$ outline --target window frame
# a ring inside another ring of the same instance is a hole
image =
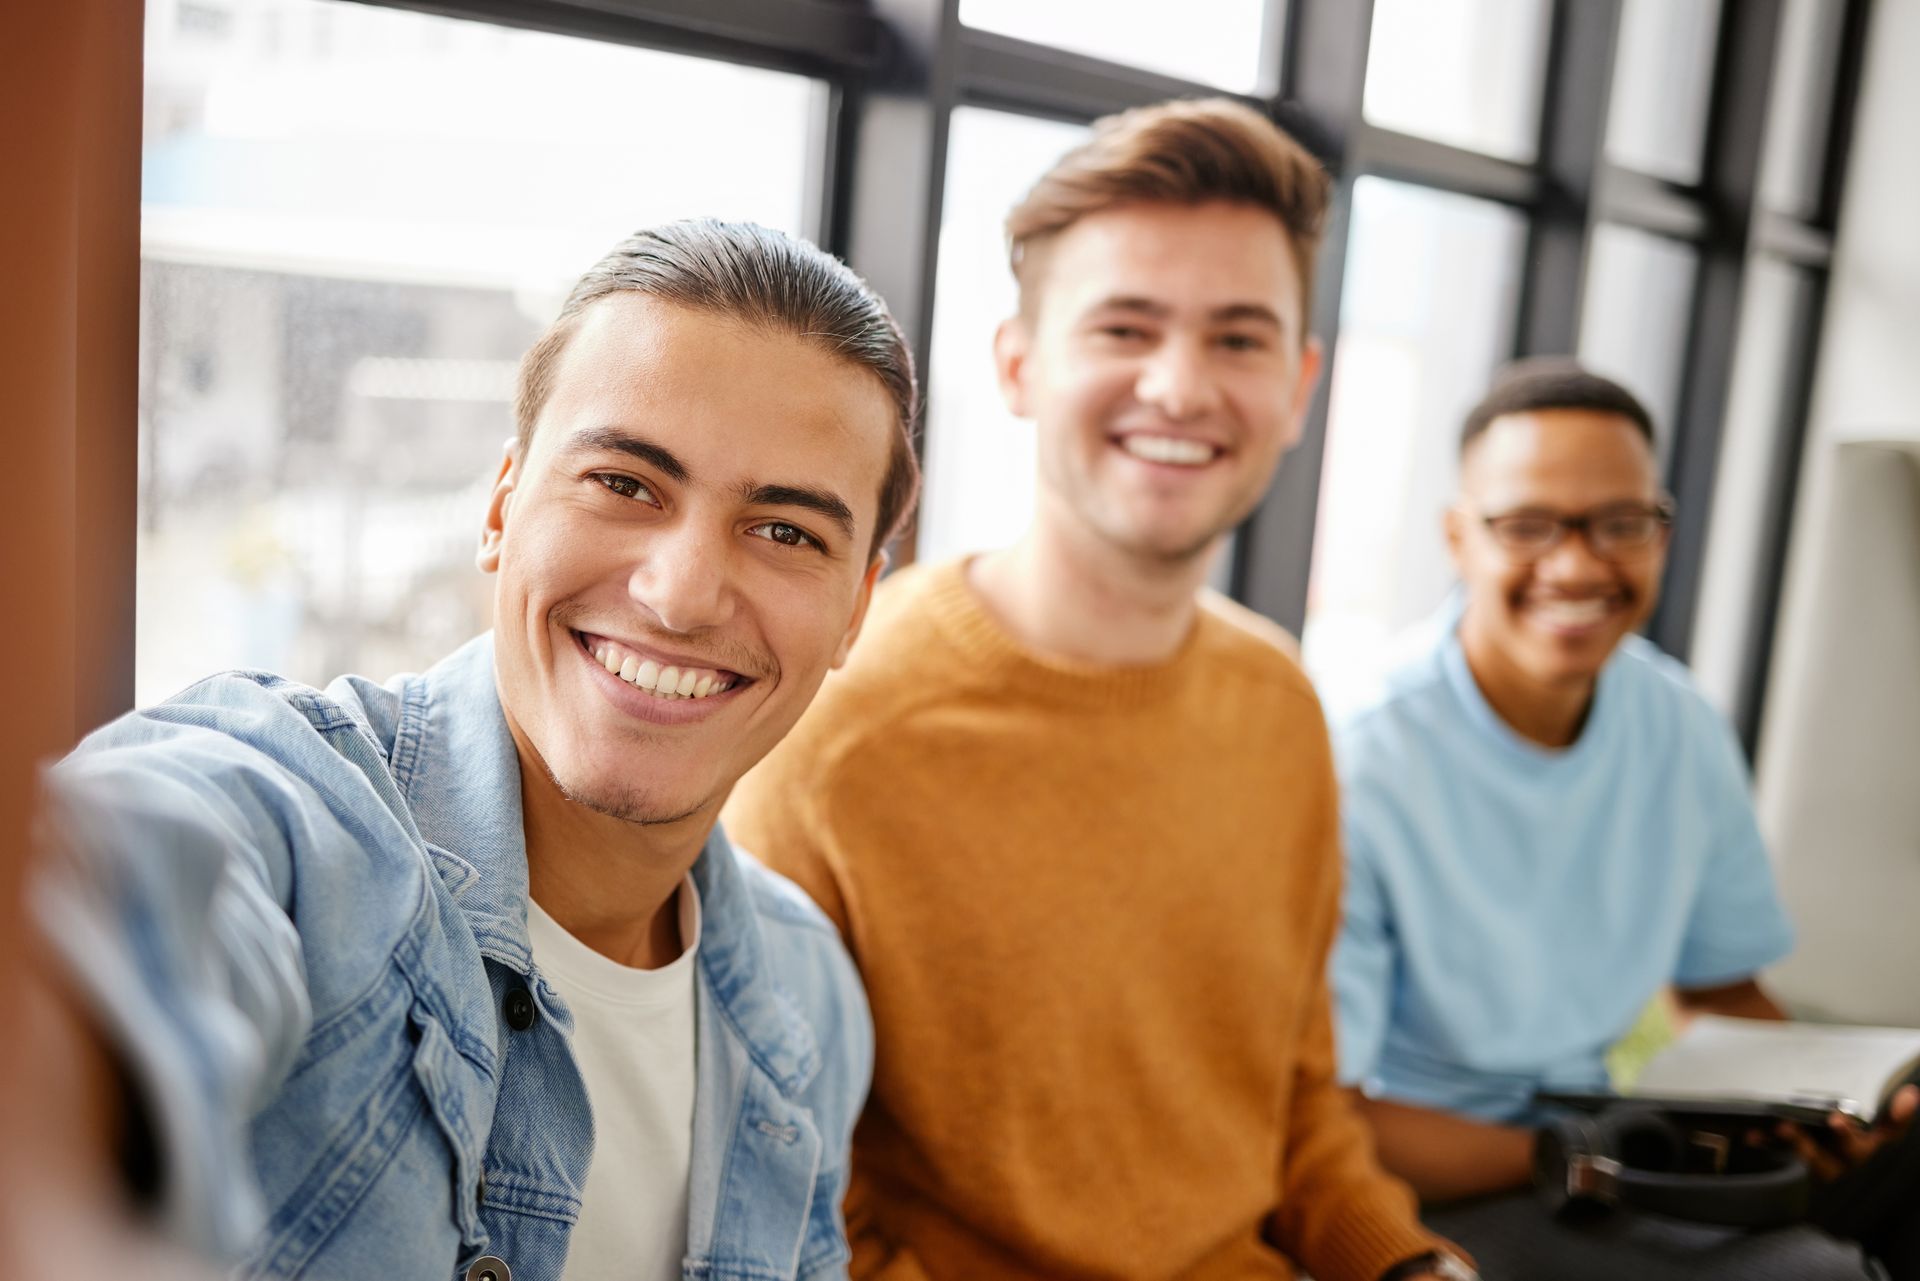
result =
[[[816,239],[856,268],[890,301],[927,379],[950,111],[963,104],[1076,122],[1173,97],[1237,97],[1287,127],[1327,165],[1335,183],[1312,320],[1333,359],[1354,181],[1367,174],[1494,201],[1520,211],[1528,228],[1512,355],[1576,351],[1582,284],[1596,224],[1611,221],[1684,240],[1699,252],[1668,485],[1680,500],[1662,601],[1649,633],[1683,661],[1691,644],[1747,262],[1753,254],[1774,255],[1810,272],[1815,295],[1781,384],[1791,404],[1768,495],[1764,585],[1754,605],[1735,718],[1749,750],[1757,739],[1826,290],[1872,0],[1842,0],[1837,71],[1830,81],[1814,211],[1804,218],[1761,208],[1759,174],[1787,0],[1728,0],[1720,6],[1700,183],[1682,186],[1618,168],[1603,153],[1622,0],[1549,0],[1536,159],[1515,162],[1374,126],[1362,112],[1373,0],[1267,0],[1262,30],[1272,94],[1242,94],[960,24],[958,0],[356,0],[352,1],[661,49],[816,77],[830,84],[829,105],[813,158]],[[1328,388],[1317,387],[1301,437],[1264,502],[1238,533],[1229,583],[1236,597],[1297,633],[1303,625],[1327,424]],[[130,685],[133,641],[130,598],[116,650]],[[122,531],[130,561],[134,519],[130,504]]]

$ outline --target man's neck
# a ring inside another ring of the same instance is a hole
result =
[[[707,811],[670,823],[643,825],[603,815],[564,796],[538,762],[522,759],[521,788],[531,898],[574,938],[608,958],[632,968],[655,969],[674,961],[682,952],[677,893],[713,826],[713,814]]]
[[[1214,550],[1180,561],[1145,558],[1114,547],[1082,528],[1064,529],[1042,517],[1022,540],[1007,550],[982,556],[970,565],[969,583],[995,617],[1026,647],[1042,655],[1101,665],[1149,665],[1170,659],[1186,640],[1198,611],[1197,592],[1206,580]]]
[[[1460,637],[1468,668],[1483,697],[1498,716],[1520,736],[1545,748],[1563,749],[1576,741],[1588,717],[1597,683],[1594,679],[1564,684],[1546,684],[1533,679],[1505,658],[1496,648],[1480,639],[1468,620],[1463,620]]]

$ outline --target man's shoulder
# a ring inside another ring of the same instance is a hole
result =
[[[853,1067],[862,1069],[858,1089],[864,1091],[864,1045],[871,1045],[871,1018],[857,969],[834,924],[794,882],[763,864],[747,850],[732,846],[737,865],[744,879],[764,949],[769,978],[799,1009],[826,1060],[846,1060],[832,1076],[841,1081]]]
[[[1449,718],[1455,704],[1436,639],[1422,629],[1397,640],[1387,661],[1364,682],[1358,683],[1347,700],[1330,712],[1333,734],[1344,764],[1360,765],[1378,754],[1403,754],[1432,730],[1450,735],[1458,731]]]
[[[1303,668],[1298,640],[1278,623],[1208,587],[1197,597],[1205,630],[1200,653],[1201,658],[1286,697],[1304,700],[1319,708],[1317,691]]]
[[[799,886],[785,876],[762,863],[750,850],[735,846],[734,851],[756,915],[766,936],[781,945],[807,951],[824,950],[829,953],[841,953],[838,931],[831,921]]]
[[[1625,696],[1620,701],[1640,723],[1664,735],[1681,734],[1718,741],[1729,732],[1724,718],[1697,684],[1689,668],[1644,637],[1629,634],[1616,650],[1611,673]]]
[[[952,572],[950,565],[916,565],[896,572],[880,586],[847,666],[829,674],[801,719],[771,754],[789,762],[802,758],[820,768],[876,734],[897,732],[916,708],[943,701],[965,678],[961,658],[935,616],[941,575]]]
[[[207,676],[161,702],[128,713],[91,734],[76,753],[83,757],[97,750],[157,743],[194,730],[208,731],[245,749],[289,766],[325,762],[338,753],[341,735],[375,749],[381,748],[379,703],[369,704],[354,686],[338,680],[325,691],[265,670],[234,669]]]

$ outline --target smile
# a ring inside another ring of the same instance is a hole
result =
[[[1180,467],[1196,468],[1208,465],[1224,452],[1217,446],[1193,438],[1136,432],[1117,438],[1117,445],[1129,455],[1147,462]]]
[[[728,692],[746,681],[737,673],[723,669],[696,666],[688,662],[664,662],[606,637],[576,632],[576,639],[589,656],[609,673],[627,685],[663,702],[709,699]]]
[[[1616,613],[1621,604],[1616,598],[1597,597],[1578,599],[1555,599],[1530,602],[1525,608],[1535,621],[1552,631],[1563,634],[1576,634],[1598,627]]]

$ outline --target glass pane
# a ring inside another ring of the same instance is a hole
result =
[[[1606,157],[1618,165],[1681,184],[1695,184],[1700,178],[1721,0],[1625,0],[1621,14],[1605,145]]]
[[[1330,708],[1338,711],[1377,670],[1394,635],[1438,606],[1452,581],[1440,519],[1454,489],[1459,424],[1512,349],[1525,235],[1524,217],[1499,204],[1364,176],[1355,183],[1349,249],[1330,394],[1329,421],[1303,644],[1306,662]]]
[[[1796,350],[1809,331],[1816,292],[1808,272],[1764,257],[1751,260],[1745,280],[1741,320],[1719,458],[1704,569],[1689,662],[1707,695],[1729,716],[1735,712],[1764,564],[1765,530],[1786,515],[1778,506],[1781,480],[1800,460],[1786,449],[1794,425],[1789,419],[1787,376],[1803,358]]]
[[[1690,313],[1698,266],[1697,252],[1684,243],[1628,227],[1602,223],[1594,232],[1586,275],[1578,345],[1578,356],[1597,372],[1620,382],[1640,398],[1655,421],[1659,457],[1663,471],[1670,453],[1674,422],[1679,409]]]
[[[1819,211],[1821,177],[1826,163],[1827,137],[1837,79],[1844,7],[1825,0],[1788,0],[1783,13],[1760,172],[1760,195],[1764,206],[1798,217],[1811,217]]]
[[[220,666],[261,665],[313,683],[348,669],[379,675],[427,663],[489,623],[489,585],[470,563],[492,471],[513,428],[509,400],[515,364],[579,273],[631,229],[673,217],[712,214],[802,230],[823,87],[802,78],[684,57],[327,0],[153,0],[148,23],[147,134],[144,157],[141,382],[142,475],[136,697],[145,704]]]
[[[1537,156],[1549,5],[1543,0],[1375,0],[1363,109],[1368,120],[1387,128],[1518,161],[1530,161]]]
[[[1087,136],[1086,128],[979,108],[960,107],[952,112],[942,226],[939,237],[925,449],[926,475],[915,555],[926,561],[1006,546],[1026,531],[1034,502],[1036,454],[1032,425],[1010,416],[1000,399],[991,357],[995,326],[1015,310],[1015,293],[1002,228],[1007,212],[1058,157]]]
[[[1277,37],[1284,0],[1183,0],[1178,5],[1159,0],[961,0],[959,18],[966,25],[1240,92],[1268,89],[1278,57]],[[1267,20],[1268,2],[1275,13],[1270,26]]]

